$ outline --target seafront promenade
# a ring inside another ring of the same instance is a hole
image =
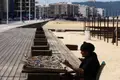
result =
[[[25,80],[27,75],[21,72],[24,64],[23,61],[25,60],[25,56],[29,56],[31,52],[31,47],[33,44],[33,40],[35,33],[36,29],[34,28],[19,28],[17,27],[25,26],[29,26],[35,24],[33,25],[40,23],[48,21],[49,20],[42,20],[40,21],[25,21],[24,23],[22,22],[17,22],[8,24],[4,24],[0,25],[0,80]],[[42,26],[37,26],[40,27]]]
[[[33,24],[42,22],[50,20],[48,19],[44,20],[33,20],[27,21],[21,22],[23,21],[18,21],[7,24],[0,24],[0,32],[3,32],[10,29],[15,28],[22,26]]]
[[[25,80],[26,78],[26,74],[22,74],[21,72],[23,65],[23,64],[21,61],[25,59],[24,55],[29,55],[31,50],[32,42],[35,34],[35,29],[21,28],[15,28],[17,27],[25,25],[27,25],[42,22],[40,21],[30,21],[23,23],[24,22],[20,22],[9,24],[8,25],[6,24],[0,25],[0,45],[0,80]],[[104,68],[100,77],[100,80],[120,80],[120,75],[119,77],[120,71],[120,50],[120,46],[112,45],[111,42],[107,43],[106,41],[105,43],[103,39],[100,40],[96,38],[98,37],[91,37],[90,41],[86,39],[85,34],[84,32],[74,31],[68,31],[64,32],[65,29],[83,30],[84,28],[84,24],[83,22],[67,21],[61,21],[57,20],[59,21],[51,21],[44,25],[43,27],[46,29],[56,29],[53,33],[57,36],[63,37],[63,39],[59,39],[65,44],[73,44],[78,45],[78,50],[75,50],[71,52],[77,57],[82,57],[79,49],[81,45],[85,40],[94,44],[96,48],[95,51],[97,53],[100,64],[103,60],[104,61],[106,62],[106,66]],[[57,29],[62,29],[64,31],[60,32],[56,32],[59,30]]]

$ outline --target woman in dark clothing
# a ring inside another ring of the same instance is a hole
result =
[[[85,42],[81,45],[81,48],[80,46],[81,53],[84,58],[82,61],[82,62],[79,67],[78,69],[73,67],[66,59],[64,63],[64,64],[68,66],[74,70],[75,72],[80,74],[84,76],[84,79],[81,80],[96,80],[96,76],[98,71],[100,67],[100,66],[96,53],[94,51],[95,48],[93,44]]]

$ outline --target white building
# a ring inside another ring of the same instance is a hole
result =
[[[60,3],[49,4],[49,12],[50,10],[49,16],[52,17],[58,17],[56,18],[60,17],[58,18],[63,17],[69,16],[73,17],[78,14],[78,4],[72,4],[65,2],[58,2]]]
[[[83,5],[79,5],[79,13],[80,15],[81,13],[82,17],[86,17],[87,15],[86,11],[88,7],[89,6]]]
[[[82,17],[88,17],[97,16],[97,12],[99,12],[101,14],[102,14],[100,10],[98,11],[96,10],[98,9],[94,7],[90,7],[85,5],[80,5],[79,8],[79,14],[82,14]]]
[[[48,14],[50,13],[49,9],[49,5],[39,5],[38,7],[39,11],[38,12],[40,13],[36,13],[39,15],[39,18],[48,18],[50,16]]]
[[[97,8],[97,14],[101,16],[104,16],[104,9],[101,8]]]

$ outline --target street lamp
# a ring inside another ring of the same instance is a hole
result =
[[[22,21],[22,0],[20,0],[20,21]]]
[[[30,22],[31,12],[31,6],[30,8],[31,4],[31,0],[29,0],[29,20]]]
[[[7,23],[8,25],[9,17],[9,8],[8,10],[9,6],[9,2],[8,4],[9,1],[7,0],[7,6],[6,4],[7,14]]]
[[[48,0],[46,0],[46,16],[48,19],[48,14],[49,14],[48,10],[49,4],[48,5]]]
[[[41,5],[39,5],[39,21],[41,18]]]
[[[34,20],[36,20],[36,4],[35,7],[34,16]]]
[[[36,15],[37,11],[36,13],[36,7],[37,5],[36,4],[38,4],[37,0],[35,3],[35,8],[34,14],[34,18],[36,21]]]
[[[74,17],[74,13],[75,15],[74,10],[75,12],[74,7],[74,3],[73,6],[73,19]]]

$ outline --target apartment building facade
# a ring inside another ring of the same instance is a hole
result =
[[[33,19],[35,12],[35,0],[14,0],[14,16],[16,17],[20,17],[21,10],[22,11],[22,15],[23,17],[27,17],[28,19],[29,13],[30,11],[30,15]],[[21,8],[22,5],[22,9]]]
[[[10,7],[11,3],[10,4],[11,0],[0,0],[0,23],[5,23],[5,22],[7,19],[7,11],[9,14],[10,10],[11,6]],[[8,16],[9,16],[9,15],[8,14]]]
[[[78,14],[78,5],[76,4],[69,4],[65,2],[62,2],[58,3],[50,4],[49,7],[50,12],[49,15],[51,17],[58,17],[61,18],[59,17],[70,16],[74,16]]]
[[[101,8],[97,8],[97,12],[98,16],[105,16],[105,9]]]
[[[3,13],[4,11],[3,7],[4,9],[3,0],[0,0],[0,24],[3,17]]]
[[[82,16],[82,17],[86,17],[86,18],[90,17],[97,16],[98,13],[96,12],[98,12],[97,9],[97,8],[84,5],[79,5],[79,14],[83,15]]]

